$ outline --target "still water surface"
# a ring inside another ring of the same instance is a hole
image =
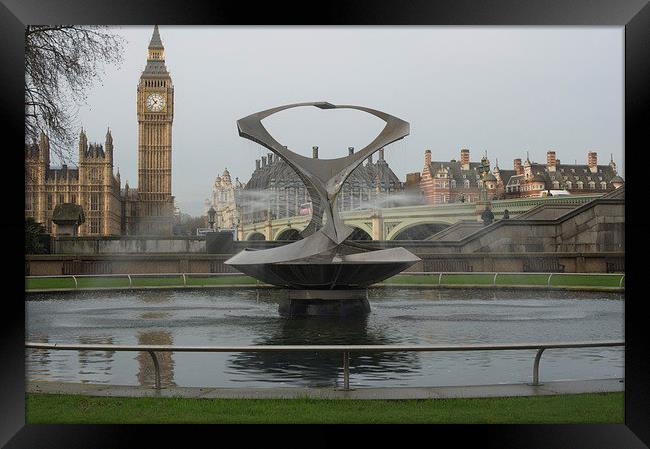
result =
[[[246,289],[197,291],[166,290],[129,292],[87,292],[56,294],[29,294],[26,306],[26,330],[29,341],[68,343],[194,345],[376,344],[451,344],[541,342],[623,339],[623,294],[531,291],[372,289],[368,293],[372,312],[364,318],[288,318],[279,316],[277,291]],[[159,353],[163,386],[211,386],[234,387],[289,386],[342,386],[342,356],[338,354],[298,353]],[[351,354],[351,386],[435,386],[531,382],[534,350],[520,351]],[[27,350],[28,379],[125,385],[154,385],[153,365],[148,354],[106,351],[63,351]],[[622,378],[624,365],[623,348],[548,349],[542,358],[540,376],[543,380]]]

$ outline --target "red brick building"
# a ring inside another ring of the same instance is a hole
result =
[[[460,161],[453,160],[445,162],[441,161],[431,161],[431,150],[425,150],[425,163],[421,175],[420,185],[426,204],[439,204],[463,202],[474,202],[479,200],[481,182],[485,182],[488,193],[488,198],[492,198],[498,195],[498,181],[495,175],[490,172],[486,175],[484,180],[481,179],[481,168],[484,167],[489,171],[489,161],[486,156],[479,162],[470,162],[470,150],[461,148]]]
[[[528,157],[523,164],[521,158],[513,159],[513,170],[501,169],[498,165],[498,161],[492,170],[486,155],[479,162],[471,162],[469,149],[460,149],[460,160],[442,161],[431,161],[431,150],[426,150],[424,165],[420,178],[420,186],[425,202],[429,204],[441,204],[463,202],[475,202],[479,200],[482,184],[484,184],[488,199],[523,198],[553,194],[553,191],[565,191],[573,195],[603,193],[611,191],[623,185],[624,181],[618,174],[613,159],[606,165],[597,165],[597,152],[589,151],[586,164],[561,164],[554,151],[548,151],[546,164],[531,162]],[[481,177],[481,169],[488,171],[485,177]]]

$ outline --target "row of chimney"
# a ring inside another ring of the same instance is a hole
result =
[[[313,146],[312,149],[312,157],[315,159],[319,158],[318,157],[318,153],[319,147],[317,146]],[[382,148],[378,150],[379,159],[380,161],[384,161],[384,148]],[[354,153],[354,147],[348,147],[348,156],[353,155]],[[369,163],[373,163],[373,155],[371,154],[367,159]]]
[[[556,158],[556,151],[547,151],[547,159],[546,166],[549,171],[555,171],[558,164],[560,164],[560,160]],[[462,170],[469,170],[470,166],[470,149],[460,149],[460,161]],[[596,172],[598,163],[597,152],[589,151],[587,158],[587,165],[592,173]],[[523,174],[524,170],[521,157],[513,160],[513,167],[517,175]],[[431,165],[431,150],[425,150],[425,165]]]
[[[548,171],[552,172],[556,171],[556,167],[560,164],[560,160],[556,158],[556,152],[551,150],[547,152],[546,163],[546,167]],[[597,172],[597,168],[598,162],[597,152],[591,151],[587,153],[587,165],[591,173]],[[522,162],[521,158],[516,158],[518,159],[514,159],[513,164],[516,174],[523,174],[524,170],[522,166]]]
[[[274,157],[274,153],[267,153],[267,156],[263,156],[255,161],[256,169],[260,169],[262,167],[266,167],[267,164],[270,165],[273,163]],[[312,146],[312,158],[318,159],[319,155],[319,146]],[[378,152],[380,161],[384,161],[384,148],[381,148]],[[348,155],[354,154],[354,147],[348,147]],[[369,163],[373,163],[373,157],[371,154],[367,159]],[[280,159],[279,157],[276,157],[276,161]]]

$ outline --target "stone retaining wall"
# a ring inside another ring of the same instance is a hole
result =
[[[436,254],[414,251],[422,260],[406,271],[421,272],[580,272],[590,273],[623,272],[625,259],[624,252],[578,253],[512,253]],[[127,254],[123,255],[38,255],[26,256],[25,267],[25,275],[115,274],[174,273],[233,273],[237,271],[223,264],[231,255],[185,254]]]

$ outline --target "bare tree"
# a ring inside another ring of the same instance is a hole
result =
[[[178,222],[174,227],[174,235],[185,235],[192,236],[196,235],[196,230],[199,228],[205,228],[207,225],[207,216],[202,216],[194,217],[187,214],[181,213]]]
[[[47,132],[53,153],[63,161],[69,160],[76,136],[76,116],[79,105],[86,100],[88,88],[100,78],[105,64],[115,64],[121,62],[124,39],[106,31],[106,27],[96,26],[53,25],[26,26],[25,37],[25,141],[37,140],[41,131]]]

